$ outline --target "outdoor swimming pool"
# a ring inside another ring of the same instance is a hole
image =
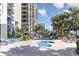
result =
[[[8,44],[9,44],[20,41],[22,39],[18,38],[9,38],[8,40]]]
[[[55,43],[51,41],[40,41],[38,42],[37,43],[38,47],[43,48],[45,48],[52,47],[52,43]]]
[[[0,45],[4,45],[11,44],[15,42],[17,42],[21,40],[20,38],[10,38],[6,39],[6,41],[1,41],[0,39]]]

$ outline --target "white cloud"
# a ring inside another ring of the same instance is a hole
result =
[[[43,9],[39,9],[38,12],[39,14],[43,16],[47,16],[47,10]]]
[[[63,8],[64,7],[64,3],[53,3],[53,6],[59,9]]]
[[[67,5],[70,7],[75,7],[79,8],[79,3],[68,3]]]
[[[45,25],[45,28],[49,30],[52,30],[52,26],[50,25]]]
[[[59,9],[64,8],[65,4],[64,6],[64,3],[53,3],[53,6]],[[79,3],[67,3],[67,6],[71,7],[75,7],[79,8]]]
[[[72,12],[66,9],[62,11],[64,11],[65,12],[70,13]]]
[[[75,7],[79,8],[79,3],[67,3],[67,6],[70,7]],[[69,10],[65,9],[65,10],[62,11],[66,12],[71,13]]]

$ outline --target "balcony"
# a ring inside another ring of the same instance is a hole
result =
[[[28,11],[22,11],[21,14],[24,15],[28,15]]]
[[[8,13],[14,14],[14,10],[8,8],[7,10],[7,14]]]
[[[7,15],[7,18],[10,18],[10,20],[14,21],[14,19],[13,15]]]
[[[8,6],[13,7],[14,7],[14,3],[7,3]]]
[[[20,5],[24,6],[28,6],[28,3],[23,3]]]
[[[26,19],[22,19],[22,22],[28,22],[28,20]]]
[[[20,17],[27,19],[28,19],[28,15],[23,15]]]
[[[26,5],[25,7],[21,7],[22,10],[27,10],[28,8]]]

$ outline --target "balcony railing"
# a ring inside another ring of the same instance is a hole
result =
[[[7,18],[11,18],[12,21],[14,21],[14,19],[13,15],[9,15],[8,13]]]
[[[14,7],[14,3],[7,3],[8,6],[13,7]]]
[[[23,3],[20,5],[24,6],[28,6],[28,3]]]

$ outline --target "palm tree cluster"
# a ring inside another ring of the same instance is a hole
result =
[[[45,30],[45,26],[42,24],[37,24],[33,30],[35,34],[44,35],[42,36],[47,35],[49,34],[49,32],[46,28]]]

